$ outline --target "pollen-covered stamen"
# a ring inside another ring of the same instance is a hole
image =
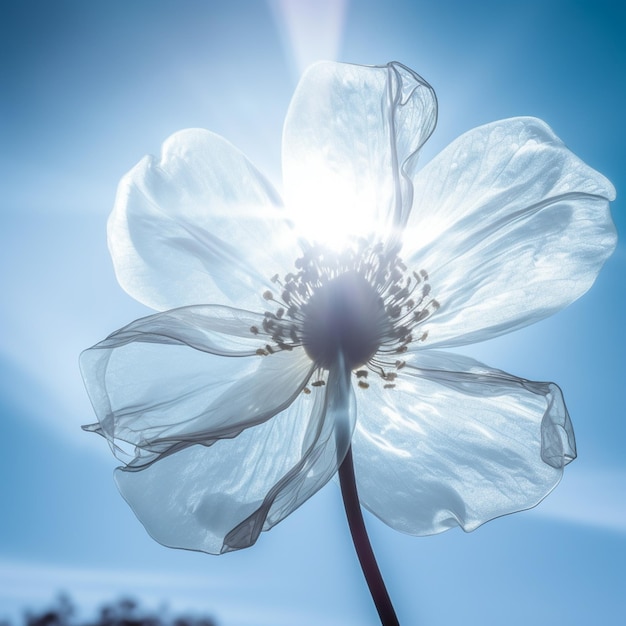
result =
[[[262,328],[254,327],[250,329],[253,334],[269,336],[271,341],[258,350],[258,354],[269,355],[278,350],[289,350],[301,345],[319,369],[328,369],[337,361],[340,352],[348,367],[354,370],[362,388],[370,386],[365,381],[368,369],[377,373],[386,381],[385,388],[393,388],[396,374],[406,363],[396,357],[407,351],[412,343],[426,341],[427,333],[417,328],[439,308],[439,303],[429,295],[431,290],[426,271],[410,272],[395,252],[387,250],[380,243],[373,246],[361,241],[358,246],[338,254],[321,246],[311,246],[295,263],[296,272],[287,273],[281,281],[279,274],[270,279],[277,287],[278,296],[268,290],[262,296],[275,305],[274,311],[265,311]]]

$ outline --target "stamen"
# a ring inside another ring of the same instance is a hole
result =
[[[275,305],[275,310],[265,311],[261,327],[250,326],[251,334],[264,336],[266,344],[255,352],[261,356],[269,356],[278,351],[303,347],[319,371],[332,368],[340,352],[349,368],[354,370],[360,388],[368,388],[368,370],[374,372],[384,381],[383,388],[392,389],[399,371],[406,366],[406,361],[393,357],[407,352],[412,344],[426,342],[429,330],[420,330],[419,326],[440,308],[439,302],[432,297],[428,273],[423,269],[407,272],[407,266],[393,250],[386,249],[382,243],[371,244],[365,240],[359,240],[354,246],[338,254],[319,245],[309,245],[294,263],[295,271],[285,274],[282,280],[277,273],[270,280],[279,287],[280,297],[268,289],[262,295],[265,300]],[[311,387],[321,387],[325,382],[320,379],[310,383]],[[308,386],[302,392],[311,393]]]

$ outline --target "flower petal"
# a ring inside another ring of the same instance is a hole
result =
[[[218,439],[236,436],[243,430],[266,420],[284,409],[299,395],[314,367],[302,348],[261,357],[255,352],[265,344],[262,332],[256,337],[249,327],[262,324],[263,316],[219,306],[198,306],[178,309],[139,319],[81,354],[81,371],[99,423],[86,428],[106,437],[117,457],[136,470],[195,443],[210,445]]]
[[[603,264],[615,247],[616,237],[607,204],[616,196],[611,183],[572,154],[542,121],[531,118],[513,118],[477,128],[460,137],[417,174],[414,180],[414,209],[406,229],[404,261],[415,269],[423,269],[429,274],[432,294],[441,306],[424,327],[429,333],[429,345],[457,345],[493,337],[544,318],[570,303],[590,288]]]
[[[420,76],[396,62],[380,68],[327,62],[312,65],[304,74],[293,97],[286,119],[283,138],[284,193],[287,205],[297,213],[297,221],[308,238],[326,243],[329,236],[338,244],[350,235],[390,234],[403,226],[411,206],[412,194],[411,177],[416,169],[417,152],[432,132],[436,123],[437,107],[433,90]]]
[[[333,475],[347,450],[349,439],[338,435],[347,425],[350,435],[354,422],[354,399],[350,389],[331,371],[326,387],[315,388],[309,395],[302,394],[285,410],[264,423],[244,431],[235,438],[221,440],[209,448],[198,445],[187,448],[138,472],[117,470],[116,479],[120,491],[153,538],[166,546],[198,550],[218,554],[247,547],[255,542],[262,530],[267,530],[283,519],[326,483]]]
[[[138,300],[158,310],[193,304],[226,304],[254,308],[272,275],[290,270],[298,252],[291,230],[280,207],[280,199],[270,184],[239,151],[221,137],[202,129],[188,129],[174,134],[163,144],[161,158],[146,157],[121,180],[108,227],[109,245],[118,279],[122,287]]]
[[[428,350],[414,356],[398,378],[394,390],[371,385],[372,397],[360,405],[359,419],[353,438],[357,484],[361,501],[368,509],[393,528],[415,535],[428,535],[446,530],[457,525],[468,531],[495,517],[533,507],[549,493],[560,480],[564,466],[576,456],[572,426],[559,388],[551,383],[531,382],[485,366],[467,357]]]

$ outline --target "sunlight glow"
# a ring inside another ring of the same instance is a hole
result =
[[[364,177],[359,181],[354,181],[339,172],[333,172],[325,161],[320,161],[317,168],[310,155],[306,168],[294,168],[290,173],[293,188],[307,188],[308,195],[298,195],[298,206],[293,206],[293,199],[287,196],[287,203],[294,216],[296,228],[299,234],[309,241],[314,241],[339,251],[345,248],[351,240],[361,237],[365,238],[381,229],[381,221],[374,205],[378,194],[373,181],[369,181]],[[297,177],[303,177],[299,185]]]

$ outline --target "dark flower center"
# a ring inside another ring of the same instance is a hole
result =
[[[384,339],[391,331],[391,323],[386,313],[383,299],[366,279],[354,271],[350,271],[332,279],[321,287],[317,289],[302,308],[303,319],[302,328],[302,344],[311,360],[323,368],[329,368],[337,359],[341,352],[346,365],[351,370],[366,363],[374,356]]]

